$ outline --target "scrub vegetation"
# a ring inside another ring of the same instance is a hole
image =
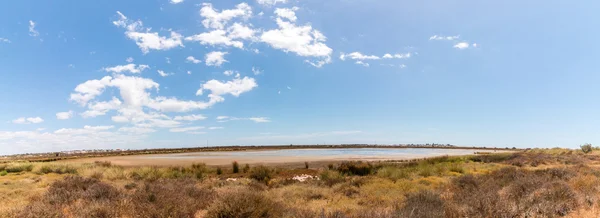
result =
[[[297,167],[250,165],[234,162],[230,165],[210,167],[200,163],[184,167],[122,167],[106,161],[86,164],[63,164],[59,162],[37,163],[19,162],[0,164],[0,217],[337,217],[592,217],[599,212],[600,200],[600,158],[594,151],[555,149],[536,149],[521,152],[452,157],[441,157],[411,161],[347,162],[334,162],[322,165],[305,163]]]

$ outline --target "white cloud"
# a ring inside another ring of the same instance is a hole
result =
[[[214,79],[206,82],[205,84],[201,85],[201,88],[197,91],[196,95],[202,95],[204,90],[210,90],[211,94],[209,96],[211,100],[215,99],[215,101],[220,100],[222,95],[230,94],[236,97],[245,92],[247,92],[258,86],[253,78],[246,77],[242,78],[234,78],[233,80],[225,82],[221,82]]]
[[[358,60],[360,61],[356,61],[355,64],[361,65],[365,67],[369,67],[370,66],[369,63],[365,63],[365,62]]]
[[[409,53],[401,54],[396,54],[392,55],[388,53],[387,53],[382,57],[385,59],[392,59],[390,58],[404,59],[409,58],[413,55],[410,52]]]
[[[128,57],[126,60],[126,62],[131,63],[135,60],[131,57]]]
[[[192,56],[188,56],[186,59],[187,62],[190,62],[196,64],[201,63],[201,61]],[[189,72],[188,74],[190,74]]]
[[[220,120],[228,119],[230,117],[228,116],[219,116],[215,119]]]
[[[171,64],[170,58],[169,57],[165,57],[166,62],[169,64]]]
[[[287,89],[289,90],[293,89],[291,87],[287,86]]]
[[[429,40],[447,40],[449,41],[456,40],[460,37],[459,35],[453,36],[448,36],[434,35],[429,38]]]
[[[114,126],[91,126],[87,125],[83,127],[85,128],[80,129],[66,128],[62,128],[53,132],[55,133],[53,134],[75,135],[89,134],[93,133],[105,131],[114,128]]]
[[[35,29],[36,25],[36,23],[31,20],[29,20],[29,35],[35,37],[39,36],[39,32]]]
[[[181,116],[177,116],[172,120],[181,121],[192,121],[205,120],[206,118],[205,116],[201,115],[197,114],[199,115],[193,115]]]
[[[127,71],[131,73],[140,73],[144,71],[145,70],[151,68],[147,65],[138,65],[130,63],[131,64],[123,65],[116,65],[118,66],[104,68],[104,71],[109,72],[118,73],[127,72]]]
[[[239,23],[235,23],[227,29],[228,33],[228,37],[229,37],[233,39],[243,39],[247,40],[249,39],[253,39],[255,34],[256,34],[256,30],[253,29],[249,27]]]
[[[197,135],[206,134],[206,132],[192,131],[194,132],[187,132],[185,133],[190,134]]]
[[[216,11],[213,7],[211,3],[202,3],[203,6],[200,11],[200,15],[205,18],[202,22],[205,28],[224,29],[225,25],[231,20],[238,17],[245,19],[249,18],[252,14],[252,10],[250,6],[246,3],[241,3],[236,5],[235,9],[222,10],[221,12]]]
[[[270,118],[262,117],[250,117],[252,118],[248,118],[248,119],[257,123],[261,123],[272,122],[268,119]]]
[[[469,43],[465,42],[461,42],[456,44],[452,47],[459,49],[465,49],[469,48]]]
[[[229,76],[234,75],[232,74],[236,72],[235,71],[229,70],[226,71],[225,70],[223,74],[227,76]]]
[[[475,49],[476,47],[477,49],[478,45],[477,43],[473,43],[472,45]]]
[[[320,31],[313,29],[311,25],[300,26],[296,26],[296,24],[284,21],[279,17],[277,17],[276,21],[279,28],[263,32],[260,38],[261,41],[268,44],[274,48],[282,50],[285,52],[292,52],[303,57],[313,57],[319,59],[315,62],[307,60],[305,61],[316,67],[320,67],[325,64],[330,63],[332,50],[325,44],[326,38]]]
[[[70,94],[70,100],[77,102],[81,105],[85,105],[89,101],[99,95],[103,92],[105,87],[111,82],[112,77],[108,76],[104,76],[101,80],[89,80],[83,83],[78,85],[75,89],[76,93]]]
[[[344,61],[345,60],[348,58],[354,60],[376,60],[380,59],[380,57],[373,55],[365,55],[359,52],[353,52],[349,54],[341,53],[340,58],[340,59]]]
[[[12,43],[11,42],[9,39],[3,38],[0,37],[0,42],[8,43]]]
[[[122,102],[114,96],[111,101],[96,102],[88,105],[88,110],[82,113],[81,116],[85,118],[95,117],[103,115],[112,110],[116,110],[117,109],[121,106]]]
[[[187,74],[190,75],[192,74],[191,71],[187,71]]]
[[[203,45],[210,45],[215,46],[219,45],[226,46],[231,46],[239,48],[243,48],[243,42],[239,41],[235,41],[231,38],[226,35],[226,31],[219,29],[218,30],[214,30],[210,32],[200,34],[184,38],[186,39],[184,40],[193,41],[198,41]]]
[[[66,112],[60,112],[56,113],[56,118],[60,120],[66,120],[72,118],[74,113],[74,112],[70,110]]]
[[[297,18],[295,14],[295,11],[299,9],[298,7],[297,7],[290,8],[277,8],[274,12],[277,16],[282,18],[286,18],[292,22],[294,22],[298,19]]]
[[[206,54],[205,58],[205,62],[207,66],[220,66],[224,63],[228,61],[224,59],[224,56],[229,53],[227,52],[214,51],[207,54]]]
[[[224,127],[210,127],[207,129],[212,130],[224,129]]]
[[[168,77],[166,76],[174,75],[174,73],[165,73],[165,72],[161,70],[157,70],[158,74],[163,77]]]
[[[138,20],[134,22],[130,20],[124,15],[120,11],[116,11],[119,16],[119,20],[113,22],[113,24],[119,27],[126,28],[125,35],[130,39],[135,41],[138,46],[142,51],[145,54],[152,50],[167,50],[178,47],[184,47],[182,40],[183,39],[182,35],[174,31],[170,31],[170,37],[161,36],[156,32],[150,32],[151,28],[144,28],[142,22]]]
[[[402,68],[406,68],[406,65],[404,64],[400,64],[399,67]]]
[[[197,127],[193,127],[177,128],[173,128],[168,131],[172,132],[186,132],[198,130],[206,128],[201,126],[195,126]]]
[[[173,4],[178,4],[183,2],[185,0],[170,0],[170,3]]]
[[[254,75],[257,75],[262,74],[262,71],[258,68],[252,67],[252,71]]]
[[[140,134],[144,134],[149,133],[156,132],[156,130],[151,128],[135,127],[120,127],[118,131],[131,133]]]
[[[287,0],[257,0],[257,4],[258,3],[262,5],[268,6],[272,6],[278,3],[287,3]]]
[[[38,117],[31,117],[27,118],[23,117],[21,117],[12,121],[13,123],[18,124],[35,124],[42,123],[44,120],[42,118]]]

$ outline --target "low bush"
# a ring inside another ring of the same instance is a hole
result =
[[[587,154],[593,151],[593,148],[591,144],[587,143],[585,144],[580,146],[580,147],[583,153],[584,152],[586,154]]]
[[[320,181],[327,185],[328,186],[332,186],[338,183],[344,182],[345,180],[344,176],[340,173],[338,171],[328,170],[323,170],[320,174]]]
[[[216,172],[217,175],[221,175],[223,172],[221,168],[222,167],[217,167]]]
[[[371,174],[374,170],[374,168],[372,164],[367,162],[358,161],[356,162],[343,162],[338,166],[337,170],[341,173],[347,175],[352,175],[365,176]]]
[[[32,171],[33,167],[33,165],[31,164],[10,164],[12,165],[7,165],[4,170],[10,173],[27,172],[28,172]]]
[[[96,161],[93,163],[97,166],[104,167],[111,167],[112,165],[113,164],[109,161]]]
[[[243,217],[282,217],[286,210],[269,198],[265,196],[260,192],[255,191],[243,188],[238,188],[229,191],[220,196],[208,209],[207,217],[212,218]]]
[[[4,171],[0,171],[0,176],[5,176],[9,173],[7,171],[3,170]]]
[[[77,170],[75,167],[68,165],[43,165],[35,172],[38,174],[47,174],[51,173],[62,174],[77,174]]]
[[[385,166],[377,170],[377,175],[384,178],[387,178],[393,181],[396,181],[400,179],[404,179],[409,178],[410,174],[408,173],[406,169],[395,167],[397,166]]]
[[[239,165],[237,161],[233,161],[235,162],[232,162],[232,172],[235,173],[239,173]]]
[[[245,173],[248,173],[250,171],[250,167],[249,164],[245,164],[242,170],[244,174]]]
[[[309,163],[308,162],[304,162],[305,166],[305,169],[309,169]]]
[[[253,168],[252,168],[250,177],[258,181],[263,182],[266,184],[272,179],[272,170],[269,168],[265,166],[260,165]]]
[[[440,195],[431,191],[426,190],[415,193],[410,194],[406,196],[406,199],[403,207],[398,210],[397,213],[399,217],[413,218],[432,218],[445,217],[444,201],[440,197]]]

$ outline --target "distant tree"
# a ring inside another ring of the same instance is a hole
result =
[[[580,146],[582,151],[586,154],[592,152],[592,145],[588,143],[585,144]]]

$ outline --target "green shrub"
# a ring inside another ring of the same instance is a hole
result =
[[[37,170],[36,174],[47,174],[51,173],[62,174],[77,174],[77,170],[75,167],[68,165],[42,165],[39,170]]]
[[[217,175],[221,175],[223,172],[221,168],[222,167],[217,167],[216,172]]]
[[[329,186],[332,186],[338,183],[344,182],[345,180],[344,176],[340,173],[336,171],[330,170],[325,170],[320,173],[320,181]]]
[[[399,217],[409,217],[430,218],[445,217],[444,202],[440,197],[440,195],[427,190],[407,195],[406,198],[405,204],[402,208],[397,211]]]
[[[195,178],[199,179],[203,179],[207,171],[207,169],[206,164],[202,163],[198,163],[200,164],[192,164],[191,170]]]
[[[464,173],[464,169],[460,164],[454,163],[452,164],[450,164],[449,171],[459,173]]]
[[[7,165],[5,164],[0,164],[0,171],[4,171],[6,169]]]
[[[7,171],[3,170],[5,171],[0,171],[0,176],[6,176],[8,174]]]
[[[418,168],[418,175],[422,176],[423,177],[428,177],[434,175],[434,167],[432,165],[426,164],[420,164]]]
[[[403,169],[393,166],[384,166],[377,171],[377,175],[384,178],[388,178],[392,180],[392,181],[396,181],[400,179],[405,179],[409,177],[411,175],[406,171],[408,170]]]
[[[371,174],[374,168],[370,163],[366,162],[359,161],[357,162],[342,162],[337,169],[340,173],[347,175],[354,175],[363,176]]]
[[[27,172],[28,172],[32,171],[33,167],[33,165],[31,164],[15,164],[13,165],[9,165],[4,169],[9,173]]]
[[[592,152],[593,148],[591,144],[587,143],[585,144],[580,146],[582,151],[586,154]]]
[[[233,161],[235,162],[232,162],[232,172],[235,173],[239,173],[239,165],[237,161]]]
[[[250,176],[251,178],[264,183],[267,184],[272,177],[272,170],[269,168],[265,166],[260,165],[255,167],[251,170],[251,174]]]

